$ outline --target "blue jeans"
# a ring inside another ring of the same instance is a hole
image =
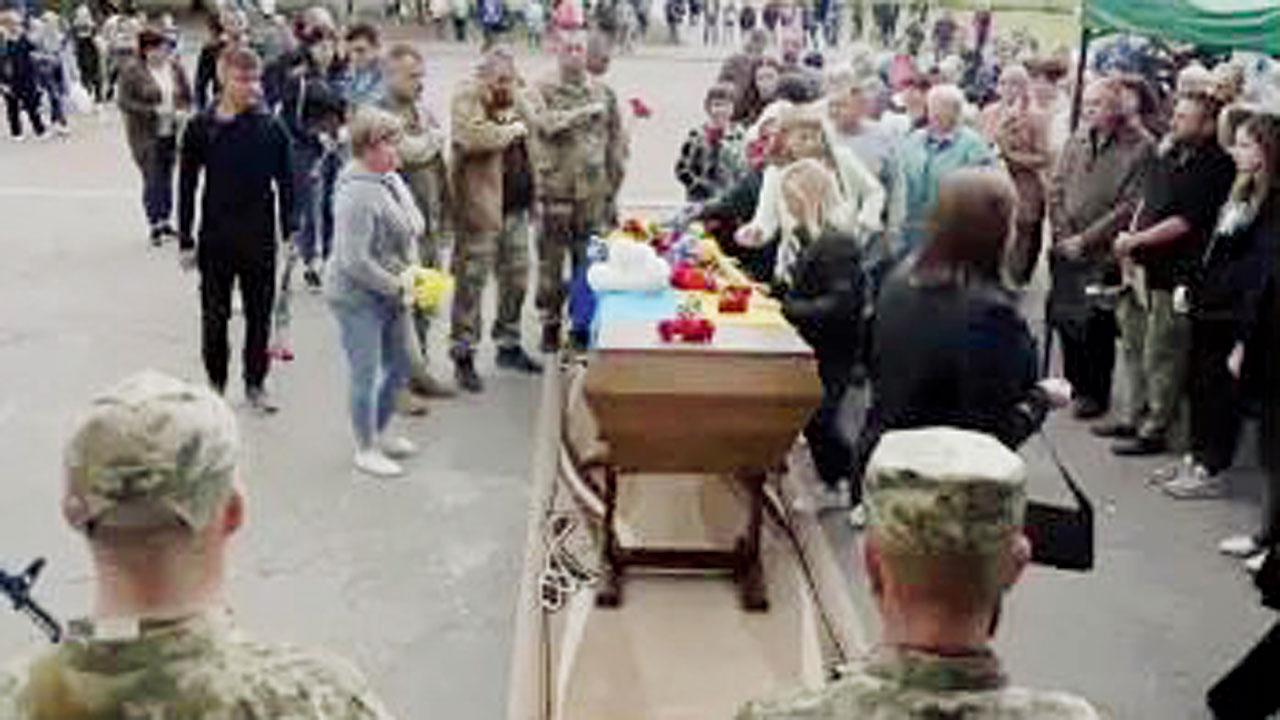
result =
[[[67,123],[64,110],[64,100],[66,93],[66,86],[61,65],[57,63],[39,63],[37,71],[37,81],[40,88],[48,98],[52,123],[65,126]]]
[[[370,298],[331,304],[340,329],[341,342],[348,358],[350,374],[350,394],[349,399],[351,420],[358,446],[362,449],[371,447],[376,436],[386,428],[394,412],[397,395],[406,386],[410,370],[407,332],[408,324],[405,310],[392,302]]]
[[[337,175],[343,161],[337,152],[328,152],[304,143],[295,144],[293,177],[298,251],[304,262],[310,262],[317,258],[325,259],[330,255],[333,233],[333,199]]]
[[[143,180],[143,205],[149,226],[153,229],[171,223],[174,176],[175,154],[175,137],[157,137],[154,148],[143,158],[141,165]]]

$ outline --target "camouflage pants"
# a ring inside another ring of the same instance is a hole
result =
[[[1127,292],[1120,299],[1117,312],[1129,390],[1128,413],[1125,420],[1137,427],[1141,436],[1149,438],[1165,438],[1178,419],[1179,407],[1184,395],[1188,357],[1190,349],[1190,322],[1188,316],[1173,309],[1172,291],[1150,290],[1144,305],[1132,290]]]
[[[429,345],[428,341],[433,314],[415,310],[407,317],[412,326],[411,331],[405,334],[410,346],[409,350],[411,378],[416,383],[429,382]],[[419,260],[424,267],[438,268],[440,264],[440,250],[443,244],[443,239],[437,235],[429,232],[419,237],[418,242]]]
[[[476,234],[458,240],[455,248],[452,271],[455,277],[456,286],[452,309],[451,332],[453,357],[472,353],[479,344],[482,332],[481,299],[490,274],[496,274],[498,289],[498,309],[492,332],[493,339],[500,348],[513,347],[520,345],[521,316],[526,293],[529,264],[529,229],[527,212],[519,211],[505,215],[503,230],[498,233]]]
[[[585,266],[587,242],[596,230],[602,213],[592,202],[546,202],[543,206],[542,226],[538,241],[539,268],[536,304],[543,324],[560,323],[567,296],[567,284],[565,276],[566,256],[571,260],[573,270],[577,271]]]

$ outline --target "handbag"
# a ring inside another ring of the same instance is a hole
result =
[[[1089,571],[1094,567],[1094,517],[1092,504],[1071,473],[1061,460],[1056,448],[1042,431],[1040,436],[1057,471],[1075,500],[1076,508],[1070,508],[1034,501],[1028,501],[1024,521],[1024,532],[1031,542],[1033,563],[1064,570]]]

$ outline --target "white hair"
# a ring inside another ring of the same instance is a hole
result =
[[[965,103],[965,97],[962,90],[958,86],[950,84],[940,84],[930,88],[927,95],[927,103],[931,105],[938,102],[947,102],[953,104],[957,112],[962,110]]]

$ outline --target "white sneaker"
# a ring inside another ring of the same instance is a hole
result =
[[[388,478],[401,476],[404,472],[403,467],[393,460],[389,458],[379,449],[369,449],[356,452],[354,464],[358,470],[375,477]]]
[[[406,438],[399,436],[383,436],[380,440],[380,447],[387,457],[395,459],[403,459],[414,455],[418,452],[418,448],[416,444]]]
[[[865,528],[867,524],[867,517],[864,503],[859,503],[849,512],[849,521],[852,527],[856,530],[861,530]]]
[[[1218,548],[1221,553],[1230,556],[1240,558],[1248,558],[1258,553],[1261,549],[1253,536],[1249,535],[1238,535],[1229,537],[1219,543]]]
[[[1163,485],[1176,479],[1181,475],[1190,475],[1193,471],[1195,463],[1192,454],[1187,454],[1178,460],[1165,464],[1153,471],[1149,477],[1148,484],[1153,485]]]
[[[1178,477],[1162,486],[1162,490],[1172,498],[1184,500],[1213,499],[1224,497],[1226,493],[1225,484],[1219,476],[1210,475],[1203,466],[1195,465],[1190,475],[1180,473]]]
[[[1254,554],[1246,559],[1243,564],[1246,570],[1252,574],[1256,574],[1260,572],[1268,556],[1268,551],[1262,551]]]

